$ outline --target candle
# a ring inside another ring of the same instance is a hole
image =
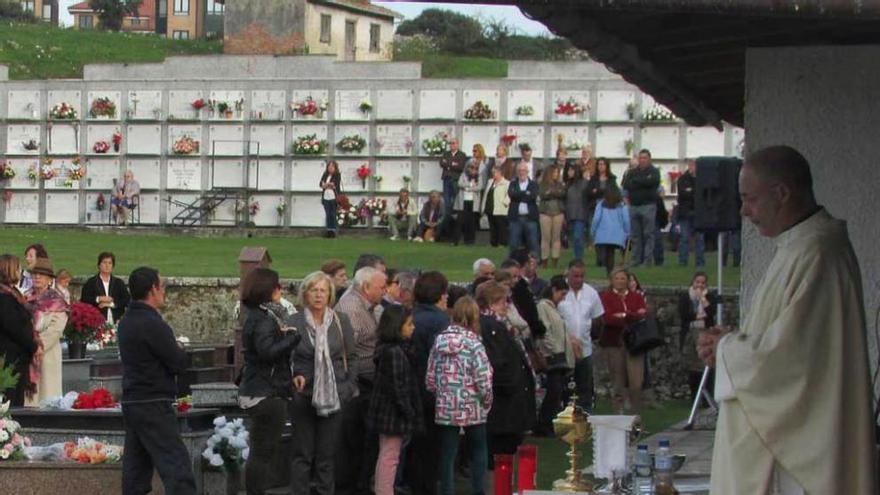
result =
[[[494,495],[513,495],[513,455],[505,454],[496,454],[494,457]]]
[[[528,444],[518,446],[517,456],[518,460],[518,490],[521,494],[526,490],[530,490],[535,489],[536,485],[537,451],[537,446]]]

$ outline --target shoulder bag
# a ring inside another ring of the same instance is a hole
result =
[[[624,344],[627,350],[630,355],[642,355],[655,348],[665,345],[665,341],[662,335],[656,318],[652,316],[646,316],[645,318],[629,324],[625,327],[623,335]],[[626,311],[626,307],[624,302],[624,311]]]

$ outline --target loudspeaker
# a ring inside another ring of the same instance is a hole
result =
[[[738,188],[739,173],[742,166],[742,160],[734,157],[701,157],[696,160],[695,195],[695,228],[700,231],[724,231],[737,230],[741,228],[741,218],[740,214],[741,200]]]

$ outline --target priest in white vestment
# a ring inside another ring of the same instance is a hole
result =
[[[873,495],[877,493],[877,467],[872,416],[872,403],[866,337],[866,324],[859,265],[849,240],[845,222],[835,219],[815,202],[808,162],[791,147],[777,146],[757,151],[747,159],[740,176],[743,215],[755,224],[762,236],[773,238],[777,249],[755,292],[750,309],[739,330],[727,334],[716,328],[701,336],[697,349],[707,364],[716,366],[716,397],[720,405],[712,464],[711,491],[712,495]]]

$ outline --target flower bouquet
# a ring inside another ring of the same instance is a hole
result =
[[[106,444],[87,437],[78,438],[76,442],[66,442],[64,445],[64,454],[66,459],[83,464],[93,464],[116,463],[121,462],[123,451],[122,447]]]
[[[26,458],[24,449],[32,444],[30,439],[20,434],[21,426],[17,421],[13,420],[9,413],[10,404],[0,393],[0,461],[11,460],[11,461],[22,460]],[[0,358],[0,390],[14,389],[18,381],[18,375],[13,370],[11,366],[6,367],[4,358]]]
[[[349,227],[353,226],[355,222],[356,208],[352,206],[348,197],[342,193],[337,196],[337,225],[341,227]]]
[[[249,215],[252,217],[258,214],[261,208],[261,206],[259,202],[255,201],[251,203],[248,206]]]
[[[114,151],[118,153],[120,150],[122,140],[122,136],[120,132],[115,132],[112,136],[112,140]]]
[[[201,455],[212,469],[223,469],[228,472],[236,472],[240,470],[249,456],[249,449],[248,445],[249,435],[243,424],[243,420],[239,418],[229,422],[224,415],[214,420],[214,433],[207,441],[207,446]]]
[[[430,156],[437,156],[441,155],[449,149],[449,135],[444,132],[439,132],[434,137],[422,140],[422,149]]]
[[[344,152],[351,153],[360,153],[366,146],[366,140],[362,137],[358,135],[344,136],[337,144],[337,148]]]
[[[515,116],[533,116],[535,112],[533,106],[529,105],[523,105],[515,108]]]
[[[39,150],[39,143],[35,141],[37,140],[31,139],[26,142],[22,142],[22,146],[24,150],[29,151],[35,151]]]
[[[571,139],[571,138],[564,141],[564,146],[567,151],[576,151],[582,149],[585,145],[584,143],[576,139]]]
[[[179,398],[175,403],[175,407],[178,413],[185,413],[190,410],[193,406],[193,399],[191,395],[186,395],[188,396],[183,396]]]
[[[68,173],[69,180],[77,181],[82,180],[86,175],[86,169],[77,161],[73,163],[73,164]]]
[[[117,407],[118,405],[111,393],[106,388],[98,388],[89,393],[83,392],[79,393],[73,405],[73,409],[78,410],[113,409]]]
[[[359,177],[362,182],[362,187],[366,190],[366,179],[372,175],[372,171],[367,164],[362,164],[357,170],[358,179]]]
[[[106,322],[98,331],[95,338],[97,343],[103,348],[105,346],[115,342],[117,333],[117,327],[114,323]]]
[[[310,116],[321,117],[330,105],[326,99],[321,100],[320,102],[316,100],[311,96],[307,96],[306,99],[300,102],[292,102],[290,105],[291,110],[302,117],[306,117]]]
[[[116,118],[116,104],[108,97],[100,97],[93,101],[91,104],[89,112],[90,117],[95,118],[103,117],[111,119]]]
[[[276,208],[277,214],[278,212],[279,217],[283,217],[284,214],[287,209],[288,205],[284,199],[281,199],[279,203],[277,204]]]
[[[50,180],[56,177],[56,172],[54,168],[50,165],[52,164],[51,159],[47,159],[47,163],[41,166],[39,172],[39,178],[43,180]]]
[[[72,105],[65,102],[57,104],[50,110],[50,119],[61,120],[76,120],[78,116],[76,109]]]
[[[488,105],[482,101],[478,100],[469,108],[465,112],[463,117],[467,120],[475,120],[479,121],[493,119],[494,113]]]
[[[0,159],[0,180],[9,180],[13,179],[16,175],[16,171],[11,164],[4,160]]]
[[[506,146],[509,147],[517,140],[517,135],[513,134],[505,134],[500,137],[500,142]]]
[[[326,140],[320,139],[317,138],[316,134],[311,134],[309,135],[301,136],[296,139],[293,144],[293,153],[296,155],[318,155],[326,152],[328,144]]]
[[[101,140],[94,143],[93,148],[93,152],[100,154],[104,154],[108,152],[110,148],[110,144],[107,141]]]
[[[191,104],[192,108],[198,112],[208,105],[205,99],[201,98],[198,99],[194,100]]]
[[[634,120],[635,118],[636,107],[636,103],[631,101],[626,104],[625,109],[626,112],[629,120]]]
[[[34,164],[29,167],[27,172],[28,178],[33,184],[35,182],[42,177],[40,177],[40,169]]]
[[[633,152],[635,148],[635,144],[633,139],[626,139],[623,143],[623,147],[625,151],[626,156],[632,156]]]
[[[387,202],[385,199],[377,198],[371,198],[369,199],[363,200],[363,205],[369,212],[371,216],[382,216],[386,211],[387,206]]]
[[[558,100],[556,104],[555,114],[560,115],[568,115],[568,116],[581,114],[585,112],[589,109],[589,105],[582,104],[572,97],[571,97],[564,101]]]
[[[103,193],[99,193],[99,194],[96,199],[96,202],[95,207],[97,211],[103,211],[106,207],[106,201],[105,197]]]
[[[187,155],[194,154],[199,152],[199,141],[197,141],[191,137],[188,136],[184,136],[173,143],[172,150],[176,155]]]
[[[362,113],[367,114],[372,110],[373,106],[369,99],[363,99],[360,103],[358,107],[359,109]]]
[[[641,120],[656,122],[665,122],[674,121],[676,118],[675,114],[667,108],[658,104],[656,104],[644,113]]]
[[[76,302],[71,305],[70,316],[64,331],[64,335],[67,340],[72,343],[78,342],[83,343],[98,342],[100,334],[104,328],[106,323],[106,319],[100,310],[89,304],[81,302]]]

